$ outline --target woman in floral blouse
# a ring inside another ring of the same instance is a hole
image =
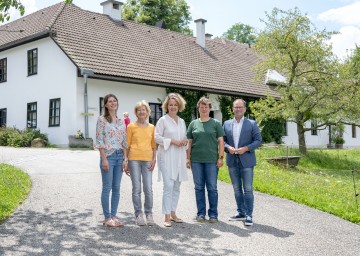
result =
[[[112,94],[109,94],[104,97],[104,114],[98,118],[96,128],[96,148],[98,148],[100,153],[100,166],[102,178],[102,185],[101,202],[105,219],[103,224],[108,227],[122,227],[123,225],[116,215],[120,197],[120,184],[122,176],[122,172],[125,171],[128,175],[127,162],[128,164],[127,153],[126,130],[124,121],[117,116],[118,104],[118,100],[116,96]],[[112,192],[110,201],[110,191]]]

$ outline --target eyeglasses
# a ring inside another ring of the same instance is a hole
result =
[[[246,107],[240,106],[236,107],[233,107],[233,109],[239,109],[239,110],[244,108]]]

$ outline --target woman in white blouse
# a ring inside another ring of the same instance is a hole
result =
[[[155,134],[155,140],[158,145],[158,158],[159,180],[163,179],[163,199],[162,210],[165,215],[164,227],[172,227],[171,220],[177,223],[181,223],[184,221],[176,216],[176,210],[180,193],[180,183],[187,180],[186,155],[186,151],[188,143],[186,136],[186,126],[184,120],[177,115],[177,113],[183,111],[186,103],[182,96],[176,93],[170,93],[163,102],[162,109],[168,113],[159,119],[156,125]]]

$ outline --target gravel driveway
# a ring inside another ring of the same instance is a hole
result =
[[[286,200],[260,193],[255,192],[254,227],[245,227],[242,222],[230,222],[226,220],[236,209],[231,185],[219,181],[219,223],[215,224],[193,222],[196,210],[192,178],[182,184],[178,214],[186,222],[182,224],[174,224],[172,228],[163,227],[163,216],[161,212],[162,182],[157,182],[157,170],[154,171],[153,181],[154,199],[154,218],[157,224],[152,227],[139,227],[135,225],[131,197],[131,179],[124,175],[121,185],[121,196],[119,210],[119,215],[125,224],[125,228],[111,229],[102,226],[103,217],[100,202],[101,178],[99,167],[99,155],[97,151],[89,151],[58,149],[41,149],[0,147],[0,162],[11,164],[29,173],[33,184],[28,198],[4,224],[0,225],[0,255],[262,255],[327,255],[360,255],[360,226],[341,219],[335,216]]]

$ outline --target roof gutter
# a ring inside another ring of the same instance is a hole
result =
[[[44,38],[48,37],[54,34],[56,32],[49,30],[47,30],[22,38],[0,46],[0,52],[28,43],[34,41]]]
[[[221,89],[217,89],[202,87],[188,85],[180,84],[172,84],[168,83],[158,82],[147,80],[143,80],[139,79],[122,77],[105,75],[97,74],[96,73],[90,77],[93,79],[96,79],[112,81],[128,83],[143,85],[158,87],[167,88],[185,89],[189,90],[200,91],[217,94],[233,96],[244,96],[258,98],[263,98],[267,96],[261,95],[252,94],[241,92],[228,91]]]

